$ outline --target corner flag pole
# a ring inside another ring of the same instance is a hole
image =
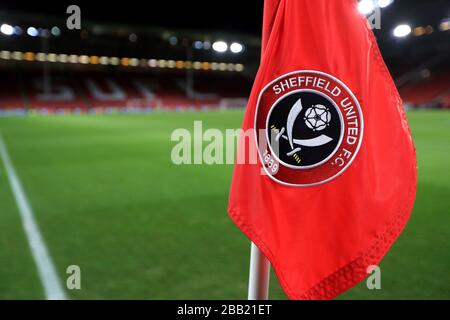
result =
[[[269,283],[270,269],[270,264],[268,260],[255,244],[252,241],[251,245],[250,266],[249,278],[248,295],[248,300],[267,300],[268,298]]]

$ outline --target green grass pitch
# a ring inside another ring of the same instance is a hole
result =
[[[193,120],[203,120],[203,128],[239,128],[243,111],[206,112],[154,113],[146,115],[73,115],[48,117],[36,116],[0,119],[0,131],[7,145],[12,161],[21,180],[61,279],[65,283],[67,265],[80,265],[82,272],[82,290],[67,291],[71,299],[130,298],[153,299],[246,299],[250,243],[226,215],[228,190],[232,172],[232,165],[173,165],[170,160],[171,148],[170,134],[176,128],[193,128]],[[368,290],[364,282],[339,297],[355,299],[449,299],[450,269],[449,227],[450,223],[450,111],[416,112],[407,113],[417,148],[419,168],[419,181],[416,205],[409,224],[382,263],[382,290]],[[18,212],[5,172],[4,164],[0,162],[0,298],[40,299],[44,294],[26,240]],[[272,275],[270,298],[286,298]]]

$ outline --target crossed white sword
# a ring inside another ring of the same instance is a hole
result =
[[[301,150],[301,147],[294,147],[294,145],[301,146],[313,147],[317,146],[321,146],[333,140],[333,139],[323,134],[317,137],[309,139],[294,139],[292,134],[294,123],[298,116],[302,110],[302,106],[301,99],[298,99],[291,109],[287,119],[286,129],[283,127],[274,139],[278,142],[281,137],[289,141],[292,151],[288,152],[287,155],[290,156]],[[287,130],[287,136],[283,134]]]

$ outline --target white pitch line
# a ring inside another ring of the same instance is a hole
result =
[[[6,169],[7,174],[20,214],[22,223],[38,272],[41,281],[45,292],[46,299],[53,300],[63,300],[67,299],[66,295],[56,272],[56,269],[49,253],[48,249],[42,236],[30,205],[28,201],[22,186],[11,161],[5,144],[2,136],[0,133],[0,155]]]

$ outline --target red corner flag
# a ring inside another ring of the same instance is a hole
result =
[[[400,98],[377,47],[376,41],[365,20],[357,11],[355,0],[271,0],[264,8],[272,10],[264,19],[263,51],[260,68],[256,77],[243,122],[243,130],[256,129],[249,144],[259,150],[257,163],[236,164],[231,187],[228,212],[235,223],[262,251],[270,261],[286,294],[292,299],[331,299],[367,277],[366,267],[379,263],[406,224],[413,206],[416,188],[416,169],[415,150]],[[239,153],[244,151],[245,139],[241,139]]]

